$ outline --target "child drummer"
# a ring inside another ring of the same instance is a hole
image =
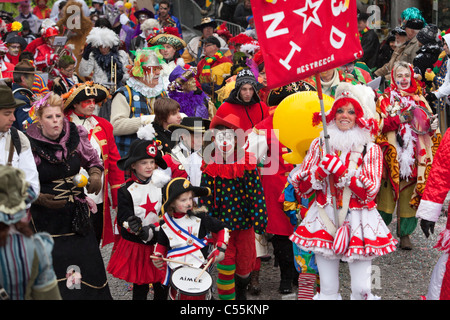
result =
[[[166,275],[164,284],[168,284],[170,277],[171,271],[187,264],[196,268],[201,268],[208,264],[221,261],[224,257],[227,240],[227,231],[223,222],[208,215],[205,207],[194,208],[194,198],[200,196],[208,196],[212,191],[206,187],[196,187],[188,180],[182,177],[178,177],[171,180],[163,189],[163,198],[165,201],[161,208],[161,213],[164,214],[158,235],[158,242],[155,248],[155,256],[167,259],[153,259],[153,263],[158,269],[162,270],[166,269]],[[212,241],[215,244],[213,250],[208,254],[210,247],[208,244]],[[212,239],[207,237],[212,233]]]

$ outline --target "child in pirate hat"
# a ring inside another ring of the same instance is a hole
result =
[[[150,125],[138,130],[138,138],[131,144],[129,152],[116,163],[121,170],[130,171],[130,178],[118,189],[117,225],[120,232],[120,237],[117,241],[107,269],[114,277],[133,283],[133,300],[145,300],[149,290],[149,284],[153,284],[154,294],[154,300],[165,300],[167,295],[166,288],[160,284],[164,276],[163,272],[155,267],[149,258],[153,254],[159,228],[159,214],[162,203],[162,193],[161,188],[171,179],[158,168],[166,169],[167,165],[162,158],[158,142],[154,138],[154,130]]]
[[[211,194],[211,190],[206,187],[199,187],[195,186],[188,180],[182,177],[178,177],[170,181],[163,189],[163,196],[164,202],[161,208],[164,222],[161,223],[161,230],[158,235],[158,242],[155,249],[155,256],[162,258],[169,258],[170,262],[166,263],[163,259],[153,259],[153,263],[158,269],[167,271],[164,284],[168,284],[170,277],[171,270],[188,263],[197,268],[204,267],[207,263],[218,262],[224,258],[227,245],[227,233],[224,223],[217,219],[209,216],[205,207],[195,208],[194,198],[200,196],[207,196]],[[214,246],[212,252],[208,243],[212,240],[207,237],[212,232]]]

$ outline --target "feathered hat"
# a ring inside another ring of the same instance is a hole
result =
[[[126,66],[129,70],[130,75],[137,77],[144,77],[147,72],[153,67],[160,67],[163,61],[163,58],[160,52],[164,47],[160,45],[155,45],[155,46],[143,48],[144,49],[139,49],[135,51],[129,51],[135,55],[135,58],[132,66]]]
[[[92,47],[98,47],[102,46],[112,48],[119,45],[120,41],[118,35],[112,30],[108,28],[94,27],[90,32],[86,38],[86,43],[92,45]]]

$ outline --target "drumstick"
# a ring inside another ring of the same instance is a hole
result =
[[[198,282],[198,281],[202,275],[212,262],[213,260],[213,259],[212,257],[204,267],[201,272],[196,278],[194,281],[194,282]]]
[[[178,261],[171,259],[155,256],[151,255],[150,258],[155,259],[162,259],[163,261],[170,262],[192,266],[192,264],[180,261]]]

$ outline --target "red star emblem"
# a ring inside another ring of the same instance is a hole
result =
[[[148,194],[147,195],[147,199],[145,204],[139,206],[145,210],[145,214],[144,218],[147,217],[148,213],[152,212],[156,213],[155,206],[157,204],[157,200],[156,202],[151,202],[151,201]]]

